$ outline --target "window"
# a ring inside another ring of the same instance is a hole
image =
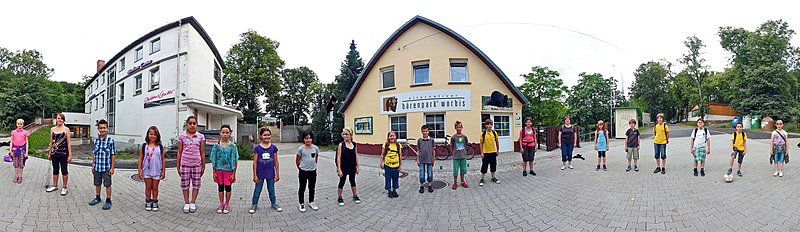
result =
[[[468,80],[467,69],[467,60],[450,60],[450,82],[467,82]]]
[[[221,81],[222,73],[220,66],[215,61],[214,72],[214,78],[220,86],[221,85],[222,85]]]
[[[143,49],[141,46],[139,47],[135,50],[135,61],[137,61],[137,62],[143,59]]]
[[[95,111],[99,110],[98,109],[99,103],[98,105],[98,100],[99,99],[95,98],[95,105],[94,103],[95,107]]]
[[[413,63],[414,75],[414,80],[413,84],[423,84],[430,83],[429,68],[429,62],[415,62],[417,63]]]
[[[497,132],[499,137],[500,136],[510,136],[510,116],[495,115],[493,116],[494,124],[494,128]]]
[[[429,126],[429,136],[433,138],[445,138],[445,115],[443,114],[428,114],[426,115],[425,116],[425,124]]]
[[[108,74],[108,85],[112,85],[113,86],[116,80],[116,66],[113,66],[109,69]]]
[[[403,116],[390,116],[390,130],[395,131],[397,134],[397,138],[400,139],[407,139],[407,119],[405,115],[401,115]]]
[[[85,113],[89,114],[87,113],[91,113],[92,107],[92,103],[93,102],[89,101],[89,105],[85,112]]]
[[[382,89],[385,89],[394,88],[395,86],[394,67],[386,67],[388,68],[381,69],[382,85]]]
[[[119,64],[119,72],[123,72],[125,68],[125,59],[124,57],[120,59]]]
[[[134,96],[138,95],[142,93],[142,75],[140,74],[134,78],[135,80],[135,91]]]
[[[105,81],[106,76],[104,72],[101,76],[100,80],[96,81],[98,82],[98,87],[99,85],[99,84],[103,84],[104,85],[106,81],[106,79]],[[103,83],[100,83],[101,82]],[[97,89],[97,86],[96,87]]]
[[[161,44],[160,37],[151,41],[150,52],[151,54],[156,52],[160,51],[161,48]]]
[[[160,72],[158,67],[155,68],[150,70],[150,86],[149,91],[155,90],[159,88],[160,80]]]
[[[119,100],[120,102],[124,100],[124,91],[125,93],[124,83],[120,83],[119,86]]]
[[[110,134],[114,134],[115,132],[115,114],[113,113],[109,113],[108,116],[108,133]]]
[[[105,103],[105,99],[104,95],[105,97],[104,93],[102,96],[101,94],[101,98],[100,102],[101,106],[100,107],[101,109],[104,108]]]
[[[214,104],[218,104],[218,105],[222,104],[222,95],[220,90],[215,86],[214,87]]]

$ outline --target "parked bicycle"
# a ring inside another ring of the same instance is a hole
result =
[[[447,134],[445,139],[434,139],[435,144],[439,144],[434,148],[434,154],[437,160],[447,160],[453,153],[450,148],[450,142],[451,136]],[[476,153],[472,145],[467,144],[465,147],[466,151],[466,156],[469,161],[474,158]]]
[[[418,156],[419,154],[418,150],[411,146],[410,147],[409,141],[416,141],[416,139],[414,138],[408,138],[406,139],[397,139],[398,143],[402,144],[402,150],[401,152],[402,156],[402,160],[404,160],[408,157],[413,155],[414,156]]]

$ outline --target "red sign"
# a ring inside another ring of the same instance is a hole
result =
[[[172,90],[166,91],[162,91],[159,93],[158,94],[149,96],[144,99],[144,103],[146,103],[153,100],[157,100],[162,98],[173,94],[175,90],[173,88]]]

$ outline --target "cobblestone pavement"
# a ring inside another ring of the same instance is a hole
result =
[[[280,213],[270,210],[263,203],[259,212],[251,215],[247,213],[253,189],[251,161],[240,161],[237,183],[233,185],[232,213],[225,215],[216,214],[217,194],[211,173],[205,173],[196,213],[182,214],[182,197],[175,169],[168,169],[168,175],[161,185],[160,202],[161,212],[148,212],[143,209],[143,184],[132,180],[133,170],[118,170],[114,176],[113,208],[107,212],[86,203],[95,195],[89,167],[71,166],[68,196],[44,192],[44,186],[51,170],[48,161],[33,158],[28,161],[24,183],[19,185],[10,183],[14,173],[10,163],[0,164],[0,231],[295,231],[463,231],[633,231],[637,230],[706,231],[790,231],[800,229],[800,177],[800,171],[793,162],[785,168],[785,178],[772,177],[765,140],[749,140],[749,153],[745,160],[744,176],[729,184],[721,181],[727,166],[729,154],[729,135],[714,135],[706,177],[692,177],[688,138],[674,138],[668,148],[669,157],[667,175],[653,174],[652,140],[643,140],[640,172],[625,172],[624,157],[621,140],[612,141],[608,171],[595,171],[595,153],[588,146],[575,150],[589,159],[575,161],[575,170],[560,170],[560,151],[539,152],[536,166],[537,176],[522,177],[520,169],[521,162],[519,153],[500,154],[498,175],[502,184],[490,183],[483,187],[477,185],[480,160],[469,160],[468,189],[451,190],[449,186],[452,182],[449,160],[437,163],[435,179],[447,182],[448,186],[433,193],[418,194],[418,169],[413,160],[406,160],[403,167],[411,174],[402,180],[398,199],[387,199],[376,156],[360,156],[362,166],[358,181],[359,195],[364,202],[358,206],[351,201],[349,190],[345,190],[346,206],[336,206],[336,178],[332,152],[323,153],[319,163],[317,197],[318,211],[299,212],[297,208],[297,170],[294,164],[293,149],[281,151],[281,180],[276,185],[278,200],[285,210]],[[268,202],[265,190],[260,201]],[[800,153],[795,147],[791,153]],[[8,148],[1,148],[4,155]]]

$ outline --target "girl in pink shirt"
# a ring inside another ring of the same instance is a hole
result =
[[[11,149],[13,156],[13,166],[15,169],[15,177],[13,182],[18,184],[22,182],[23,170],[26,161],[28,157],[28,141],[29,133],[23,129],[24,125],[24,119],[17,119],[16,124],[17,128],[11,132]]]

